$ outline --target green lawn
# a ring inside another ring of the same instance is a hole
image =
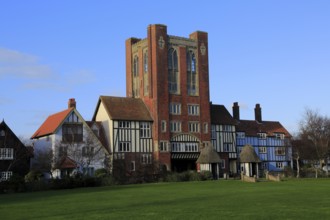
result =
[[[293,180],[278,182],[245,183],[237,180],[228,180],[197,182],[166,183],[120,186],[51,191],[0,195],[0,220],[15,219],[316,219],[330,219],[330,179],[307,179],[303,180]]]

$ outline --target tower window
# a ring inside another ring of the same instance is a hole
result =
[[[190,50],[187,54],[187,87],[188,95],[192,95],[193,96],[198,95],[198,87],[197,78],[196,63],[196,59],[194,53],[191,51]]]
[[[143,80],[144,92],[144,96],[147,96],[149,94],[149,90],[148,75],[148,52],[146,51],[145,50],[143,58],[143,62],[144,66],[143,64],[144,69]]]
[[[169,92],[173,94],[177,94],[179,93],[179,89],[178,85],[179,83],[178,74],[179,76],[178,69],[178,59],[177,52],[175,49],[171,48],[168,52],[168,80]]]
[[[135,56],[133,60],[133,97],[139,97],[139,61],[138,56]]]

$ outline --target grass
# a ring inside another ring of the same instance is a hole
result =
[[[121,219],[250,219],[330,219],[330,179],[306,179],[302,180],[293,180],[278,182],[245,183],[240,181],[228,180],[196,182],[166,183],[148,184],[77,189],[0,195],[0,219]]]

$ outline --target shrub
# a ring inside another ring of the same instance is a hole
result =
[[[95,174],[95,178],[96,177],[102,178],[108,176],[109,174],[108,170],[104,168],[100,168],[102,169],[98,169],[96,170],[94,176]]]

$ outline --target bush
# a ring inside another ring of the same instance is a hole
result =
[[[43,174],[42,172],[33,170],[34,171],[31,171],[27,174],[26,174],[24,178],[25,180],[25,182],[33,182],[41,180],[42,176],[43,178]]]
[[[210,171],[201,171],[200,174],[202,182],[203,181],[208,180],[212,180],[213,178],[212,172]]]
[[[94,177],[103,178],[109,175],[109,173],[107,169],[103,168],[99,169],[96,170],[94,175],[96,176]]]

